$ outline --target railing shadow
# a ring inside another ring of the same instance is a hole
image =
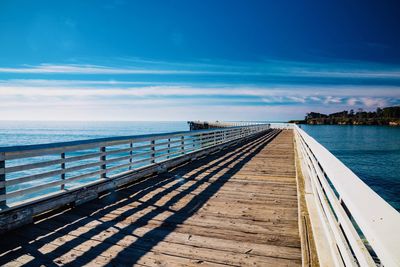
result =
[[[101,199],[85,204],[80,207],[55,216],[49,219],[36,223],[34,227],[29,226],[3,235],[0,241],[0,265],[4,264],[28,253],[34,258],[25,265],[34,266],[44,264],[48,266],[55,265],[54,260],[62,256],[111,227],[117,231],[82,253],[65,265],[73,266],[87,264],[120,241],[127,235],[131,235],[137,229],[147,224],[159,215],[166,211],[174,212],[158,226],[143,235],[114,255],[110,262],[115,265],[122,264],[134,264],[176,228],[199,210],[226,182],[267,145],[270,140],[264,136],[259,136],[248,143],[232,147],[229,152],[223,151],[211,155],[206,158],[178,168],[163,175],[159,175],[159,179],[147,179],[111,194]],[[46,252],[40,252],[38,248],[50,243],[84,226],[94,222],[99,223],[95,226],[77,234],[60,245]],[[206,186],[179,210],[174,211],[168,208],[201,187]],[[117,225],[131,216],[147,210],[150,206],[154,209],[128,224]],[[148,201],[140,202],[136,207],[129,207],[129,204],[136,202],[151,192],[162,187],[161,192],[155,193]],[[128,207],[111,220],[105,222],[102,217],[112,211]],[[174,192],[176,193],[161,206],[154,206],[157,201]],[[177,181],[176,176],[182,176],[206,164],[207,165],[184,179]],[[229,171],[220,176],[214,181],[210,183],[210,179],[229,166]]]

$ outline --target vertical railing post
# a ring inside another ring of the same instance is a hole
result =
[[[104,163],[100,165],[100,169],[105,171],[102,173],[101,173],[100,177],[102,178],[106,178],[106,171],[105,173],[106,167],[106,163],[105,165],[106,157],[106,147],[100,147],[100,152],[102,153],[100,157],[100,162],[102,162]]]
[[[213,134],[213,145],[216,145],[216,131],[214,131]]]
[[[133,142],[130,142],[130,151],[129,153],[130,157],[129,161],[130,165],[129,166],[129,170],[132,170],[133,154]]]
[[[152,150],[151,159],[151,164],[154,164],[155,162],[155,140],[151,140],[151,152]]]
[[[168,143],[167,148],[168,146],[167,155],[167,159],[171,158],[170,157],[170,154],[171,150],[170,152],[171,143],[170,145],[171,140],[172,139],[168,138]]]
[[[0,187],[0,196],[4,196],[5,198],[6,192],[6,187],[5,183],[6,179],[5,168],[5,153],[4,152],[0,153],[0,182],[4,184]],[[3,209],[6,205],[6,199],[0,201],[0,208]]]
[[[66,156],[64,152],[62,153],[61,154],[61,161],[62,159],[61,166],[61,170],[63,171],[65,170],[66,166],[65,161]],[[64,171],[63,173],[61,175],[61,179],[64,181],[66,177],[66,175]],[[64,190],[65,188],[65,184],[63,184],[65,183],[61,184],[61,190]]]
[[[182,135],[181,138],[181,148],[182,154],[185,154],[184,143],[184,135]]]

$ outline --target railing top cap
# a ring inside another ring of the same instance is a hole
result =
[[[111,137],[81,140],[70,141],[64,142],[59,142],[39,144],[30,145],[14,146],[10,146],[0,147],[0,153],[9,152],[35,150],[56,148],[65,147],[72,147],[82,145],[87,145],[104,143],[108,142],[130,140],[134,141],[136,140],[156,138],[165,136],[166,138],[169,136],[191,135],[221,131],[232,129],[241,128],[246,128],[256,126],[267,125],[269,124],[253,124],[255,125],[233,126],[222,128],[191,131],[181,131],[161,133],[149,134],[142,135],[122,136]]]

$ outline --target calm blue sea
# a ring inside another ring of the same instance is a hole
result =
[[[400,212],[400,127],[378,126],[358,126],[336,125],[301,125],[302,128],[324,146],[347,166],[376,192]],[[354,192],[355,196],[358,193]]]
[[[0,121],[0,146],[26,145],[68,141],[99,138],[117,136],[122,136],[179,131],[189,130],[187,122],[47,122],[17,121]]]
[[[400,127],[370,126],[332,126],[328,125],[318,126],[305,125],[301,127],[327,148],[388,202],[398,210],[400,210]],[[144,134],[188,130],[187,122],[24,122],[2,121],[0,125],[0,146],[24,145],[88,139],[105,137]]]

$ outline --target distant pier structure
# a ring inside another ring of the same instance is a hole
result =
[[[242,266],[400,266],[400,213],[388,204],[330,152],[295,124],[281,123],[229,122],[207,122],[189,121],[191,131],[115,137],[26,146],[0,147],[0,266]]]
[[[217,122],[219,121],[213,122],[194,121],[188,121],[189,127],[191,131],[196,130],[213,129],[234,126],[226,123]]]
[[[242,122],[223,122],[217,121],[213,122],[203,121],[188,121],[189,127],[191,131],[196,130],[200,130],[215,129],[222,128],[239,126],[243,126],[250,125],[258,124],[260,123]]]

